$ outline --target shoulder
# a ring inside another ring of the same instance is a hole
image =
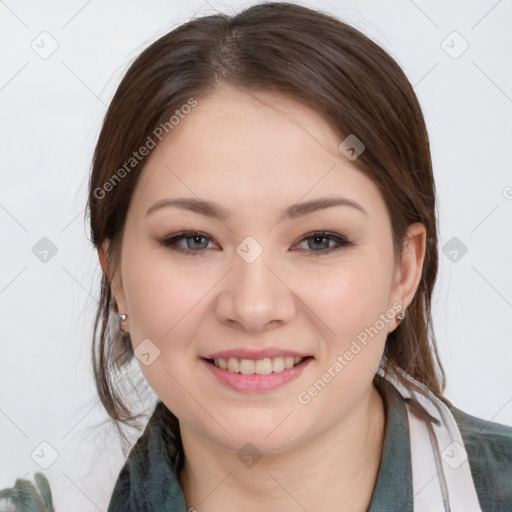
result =
[[[178,455],[181,442],[179,438],[179,428],[177,419],[165,406],[162,402],[158,401],[142,435],[138,439],[132,448],[126,462],[121,470],[113,491],[107,512],[174,511],[186,511],[183,493],[177,475],[179,459]]]
[[[452,404],[450,408],[459,428],[463,440],[475,486],[483,512],[503,512],[512,510],[512,427],[489,421],[473,416],[457,408]]]
[[[131,450],[127,459],[120,472],[114,487],[110,500],[107,512],[135,512],[140,509],[143,510],[141,501],[140,488],[140,472],[142,468],[147,468],[149,461],[149,440],[150,436],[149,427],[146,427],[145,431],[137,440]]]

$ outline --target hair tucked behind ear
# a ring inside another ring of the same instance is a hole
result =
[[[98,249],[106,239],[111,241],[107,255],[113,272],[120,256],[119,251],[129,202],[146,158],[142,158],[118,179],[120,171],[135,151],[154,135],[154,131],[192,98],[198,101],[224,83],[249,91],[279,91],[309,106],[322,115],[342,141],[349,134],[355,134],[367,148],[353,163],[379,187],[391,218],[395,256],[399,259],[408,225],[421,221],[428,231],[422,278],[405,320],[387,337],[384,369],[398,368],[408,373],[442,399],[445,382],[432,328],[431,301],[438,263],[435,192],[428,136],[421,110],[411,84],[395,61],[381,48],[354,28],[327,14],[290,3],[264,3],[247,8],[234,16],[220,14],[193,19],[168,33],[144,50],[127,71],[108,109],[94,154],[89,186],[89,207],[92,242]],[[114,382],[114,377],[134,357],[129,335],[121,335],[117,329],[117,308],[111,293],[109,275],[102,279],[100,303],[95,322],[93,346],[94,377],[100,398],[111,418],[117,423],[133,424],[136,419]]]

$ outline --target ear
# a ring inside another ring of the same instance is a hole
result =
[[[401,257],[396,267],[392,291],[392,297],[401,303],[403,308],[407,308],[413,299],[420,282],[422,275],[422,271],[426,248],[426,229],[423,223],[418,222],[410,225],[403,243]]]
[[[111,284],[112,291],[119,313],[126,312],[126,302],[124,298],[124,293],[121,276],[118,270],[111,276],[111,267],[108,256],[108,249],[111,241],[107,238],[103,243],[101,247],[98,248],[98,255],[101,268],[107,280]]]

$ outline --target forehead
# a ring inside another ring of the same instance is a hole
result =
[[[315,149],[338,154],[337,147],[341,138],[333,132],[325,120],[313,109],[289,97],[277,92],[262,91],[256,92],[242,91],[233,87],[224,86],[197,100],[197,105],[166,138],[165,143],[159,147],[175,147],[179,146],[185,151],[200,147],[214,151],[218,154],[229,157],[245,155],[253,164],[266,159],[266,154],[275,159],[279,154],[279,147],[295,145],[297,149],[302,148],[301,154]],[[287,153],[288,159],[293,159],[294,155]]]
[[[261,208],[269,204],[289,204],[316,196],[336,193],[351,195],[353,199],[382,202],[377,186],[338,151],[340,138],[315,110],[281,94],[269,92],[247,93],[227,86],[205,97],[197,98],[197,106],[181,118],[179,122],[152,152],[147,161],[137,186],[134,201],[147,208],[149,203],[170,194],[193,196],[246,207]]]

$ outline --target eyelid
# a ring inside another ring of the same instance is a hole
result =
[[[333,251],[349,246],[354,245],[346,236],[340,234],[327,231],[313,231],[303,236],[295,246],[309,239],[316,238],[316,237],[334,240],[337,244],[336,246],[325,249],[318,251],[305,251],[310,253],[311,256],[320,256],[325,255]]]
[[[194,250],[190,249],[185,249],[177,246],[178,242],[187,238],[200,237],[205,239],[219,246],[215,239],[206,233],[194,230],[189,230],[180,232],[164,238],[159,242],[163,245],[177,252],[181,252],[183,254],[191,254],[189,253],[199,254],[204,253],[205,249]],[[331,247],[317,251],[306,251],[313,255],[320,256],[342,248],[354,245],[346,236],[340,234],[327,231],[313,231],[302,236],[300,240],[294,244],[294,248],[301,243],[312,238],[319,237],[335,241],[338,245]]]
[[[166,237],[160,240],[160,243],[165,246],[171,248],[175,245],[180,241],[188,238],[199,237],[203,238],[218,245],[219,245],[215,240],[215,239],[206,233],[200,231],[194,230],[189,230],[187,231],[182,231]],[[174,249],[178,252],[186,252],[190,253],[193,252],[195,253],[204,252],[204,250],[194,250],[179,248]]]

